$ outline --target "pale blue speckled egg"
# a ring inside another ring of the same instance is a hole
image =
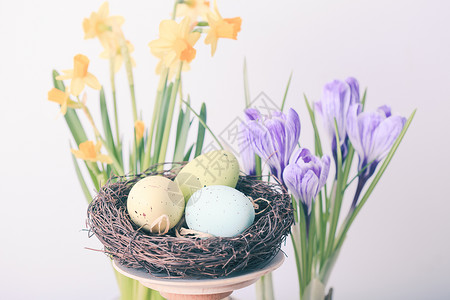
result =
[[[204,187],[197,191],[189,198],[185,212],[186,222],[189,228],[195,230],[216,236],[225,237],[232,237],[242,233],[253,224],[255,217],[255,212],[252,201],[241,192],[228,186],[218,185],[213,185]]]

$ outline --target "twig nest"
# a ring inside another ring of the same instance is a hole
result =
[[[244,232],[232,237],[217,237],[187,229],[184,218],[173,228],[164,234],[157,234],[146,231],[132,221],[127,211],[127,199],[131,189],[139,180],[148,176],[161,175],[172,181],[178,172],[180,164],[173,164],[172,169],[156,173],[156,166],[145,173],[137,175],[111,178],[102,188],[89,206],[87,224],[90,230],[104,245],[104,252],[119,263],[132,268],[140,269],[144,268],[155,276],[164,277],[214,278],[228,275],[241,271],[250,271],[260,268],[267,263],[279,252],[281,245],[289,233],[293,220],[293,211],[290,197],[282,186],[248,176],[240,176],[236,188],[255,203],[255,217],[253,223]]]

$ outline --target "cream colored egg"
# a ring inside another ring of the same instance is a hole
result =
[[[175,179],[175,181],[179,186],[184,196],[186,203],[193,193],[206,186],[215,185],[223,185],[235,188],[239,177],[239,164],[235,156],[231,152],[223,150],[216,150],[200,155],[183,167]]]
[[[179,186],[170,179],[160,176],[149,176],[138,181],[131,189],[127,201],[127,209],[131,219],[136,225],[144,229],[153,233],[159,233],[166,232],[177,224],[183,215],[185,204],[184,198]]]

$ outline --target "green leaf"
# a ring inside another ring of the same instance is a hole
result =
[[[287,96],[289,89],[293,73],[292,71],[289,77],[287,85],[285,91],[283,98],[281,107],[281,111],[283,111],[284,110],[285,102],[287,98]]]
[[[183,159],[183,161],[189,161],[190,159],[191,154],[193,150],[194,144],[192,144],[186,153]]]
[[[114,141],[113,134],[111,128],[109,116],[103,87],[102,88],[100,92],[100,106],[102,121],[106,142],[109,148],[113,151],[113,155],[118,159],[118,157]]]
[[[206,104],[202,103],[200,114],[198,129],[197,140],[196,144],[195,155],[194,157],[201,155],[205,134],[205,127],[201,123],[206,124],[207,114],[206,108]],[[200,122],[201,119],[204,122]]]
[[[171,82],[165,91],[165,92],[163,96],[163,100],[161,104],[160,111],[158,115],[157,127],[155,139],[155,143],[154,154],[152,158],[152,164],[153,164],[157,163],[160,153],[160,147],[163,137],[164,133],[164,129],[167,117],[169,106],[173,85]]]
[[[362,208],[365,204],[371,194],[381,178],[392,159],[404,137],[410,125],[413,120],[417,110],[414,110],[408,119],[405,125],[393,145],[380,168],[377,172],[369,187],[362,198],[360,202],[355,209],[347,218],[340,233],[333,251],[339,251],[345,238],[347,232],[356,217],[359,213]]]
[[[366,102],[367,90],[367,88],[366,88],[363,94],[362,101],[361,100],[362,107],[362,111],[364,111]]]
[[[88,203],[90,203],[92,200],[93,199],[91,193],[90,195],[89,189],[85,181],[79,166],[75,157],[73,154],[71,154],[73,163],[74,165],[78,180],[82,189],[84,195]]]
[[[67,111],[64,117],[74,139],[77,145],[88,140],[87,136],[75,110],[71,108],[67,108]],[[63,81],[55,79],[59,74],[55,69],[53,72],[53,79],[54,87],[62,91],[65,91],[65,87]]]
[[[186,145],[189,131],[191,123],[190,118],[190,112],[191,111],[186,108],[186,112],[184,112],[181,107],[180,110],[180,115],[183,118],[179,118],[178,122],[177,131],[177,137],[174,154],[173,161],[177,162],[182,160],[183,158]],[[190,103],[190,98],[188,95],[188,103]]]
[[[185,101],[183,101],[187,106],[190,111],[194,113],[194,114],[198,119],[201,124],[208,130],[218,144],[221,149],[224,149],[223,145],[221,144],[219,139],[216,136],[205,122],[204,123],[200,116],[200,115],[195,112],[189,104]]]
[[[305,102],[309,113],[314,132],[315,142],[315,151],[317,155],[321,157],[323,156],[323,152],[322,147],[320,136],[317,128],[314,110],[312,109],[306,96],[305,94],[304,96]]]
[[[248,80],[248,74],[247,67],[246,58],[244,58],[244,66],[243,70],[244,82],[244,90],[245,96],[246,108],[250,107],[250,94]]]
[[[331,204],[331,211],[332,217],[330,225],[329,238],[327,243],[326,252],[326,256],[330,256],[332,252],[338,223],[339,219],[341,206],[342,202],[343,176],[342,163],[342,158],[341,147],[338,146],[336,150],[337,158],[337,162],[336,175],[337,179],[335,195],[334,200]],[[334,118],[335,131],[336,141],[340,141],[337,122]]]
[[[183,126],[184,112],[182,108],[180,107],[177,124],[176,139],[175,144],[175,148],[177,148],[177,144],[178,145],[181,132],[182,126]]]

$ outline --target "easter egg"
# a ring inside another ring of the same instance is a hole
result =
[[[142,227],[147,231],[154,233],[159,233],[166,232],[177,224],[183,215],[185,204],[184,198],[178,185],[169,179],[162,176],[149,176],[138,181],[132,188],[129,193],[127,200],[127,210],[131,219],[137,226]]]
[[[196,191],[190,198],[186,206],[185,215],[186,222],[189,228],[195,230],[216,236],[225,237],[232,237],[242,233],[253,224],[255,217],[255,212],[252,201],[241,192],[228,186],[216,185],[208,186]]]
[[[239,177],[239,164],[235,156],[230,152],[223,150],[216,150],[200,155],[183,167],[183,168],[176,177],[174,181],[178,184],[187,202],[194,192],[203,187],[213,185],[223,185],[235,188]]]

